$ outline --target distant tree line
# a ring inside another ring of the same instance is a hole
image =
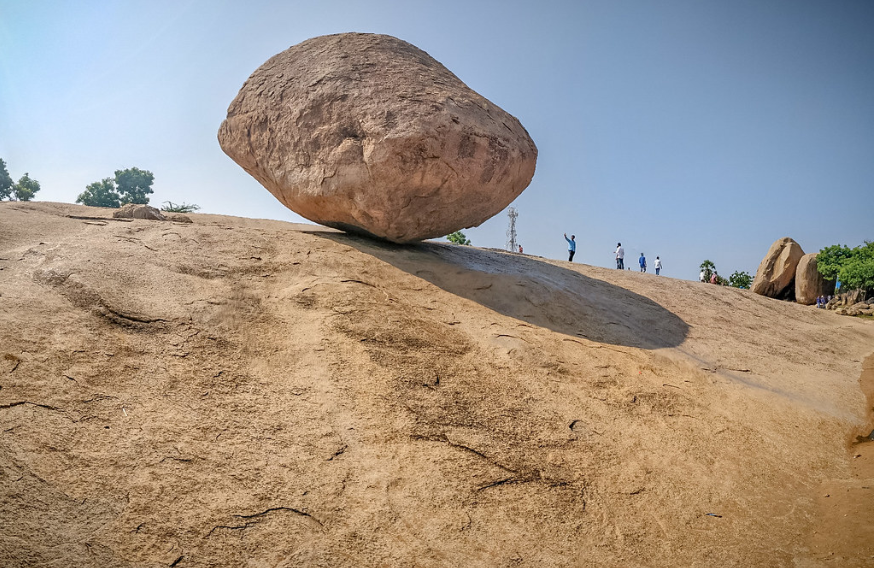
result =
[[[25,173],[17,182],[14,182],[8,171],[4,160],[0,158],[0,200],[6,199],[18,201],[30,201],[40,189],[40,185],[38,181],[29,177],[29,173]]]

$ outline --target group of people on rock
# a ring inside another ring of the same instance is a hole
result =
[[[620,242],[614,252],[616,263],[616,268],[620,270],[625,270],[624,260],[625,252]],[[568,244],[568,261],[572,263],[576,248],[575,235],[568,238],[565,232],[564,237]],[[647,261],[643,252],[641,253],[638,261],[641,272],[647,272]],[[655,275],[659,275],[662,268],[662,263],[658,255],[654,262]]]
[[[818,296],[816,300],[816,304],[817,308],[825,309],[828,302],[832,300],[833,296],[829,295],[827,296]]]
[[[709,281],[709,283],[718,285],[719,283],[720,285],[718,273],[715,269],[711,274]],[[704,283],[708,282],[706,275],[706,271],[702,270],[699,275],[699,281]]]
[[[621,242],[619,242],[614,252],[616,261],[616,268],[621,270],[625,269],[624,260],[625,252]],[[638,261],[640,272],[647,272],[647,261],[644,253],[641,253]],[[662,268],[662,263],[659,256],[656,256],[654,263],[654,267],[656,275],[659,275]]]

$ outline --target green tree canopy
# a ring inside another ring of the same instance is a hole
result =
[[[11,196],[13,185],[13,181],[8,171],[4,160],[0,158],[0,200],[9,198]]]
[[[471,240],[467,239],[463,232],[459,230],[450,234],[446,236],[447,240],[455,244],[464,245],[471,245]]]
[[[838,279],[841,283],[841,289],[863,289],[870,290],[874,289],[874,242],[866,240],[864,244],[851,249],[844,245],[833,245],[822,249],[817,256],[817,270],[824,277],[830,280]]]
[[[151,187],[154,180],[154,175],[150,172],[135,167],[122,170],[115,170],[115,183],[117,187],[117,191],[120,196],[121,205],[130,203],[139,204],[146,204],[150,201],[148,195],[154,193]]]
[[[745,271],[736,271],[730,275],[729,280],[729,285],[736,288],[749,289],[753,280],[753,278],[750,274]]]
[[[14,186],[12,192],[15,199],[21,201],[30,201],[40,189],[40,183],[34,179],[30,178],[28,173],[25,173]]]
[[[716,271],[716,267],[714,263],[709,260],[704,260],[700,266],[700,269],[704,271],[704,276],[705,282],[709,282],[714,271]]]
[[[103,180],[89,184],[84,192],[77,197],[76,202],[87,206],[120,208],[120,197],[116,190],[115,181],[111,178],[104,178]]]

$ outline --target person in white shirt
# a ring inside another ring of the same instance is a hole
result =
[[[654,265],[656,275],[659,275],[662,267],[662,264],[658,255],[655,260]]]
[[[622,243],[617,243],[617,248],[615,252],[616,258],[616,268],[621,270],[624,269],[624,249],[621,244]]]

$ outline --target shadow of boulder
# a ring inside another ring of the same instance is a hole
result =
[[[535,258],[456,245],[428,242],[409,245],[399,245],[348,234],[313,232],[312,234],[344,244],[370,255],[455,295],[477,303],[500,314],[563,334],[602,343],[652,349],[679,346],[685,339],[690,328],[681,318],[650,299],[620,287]]]

